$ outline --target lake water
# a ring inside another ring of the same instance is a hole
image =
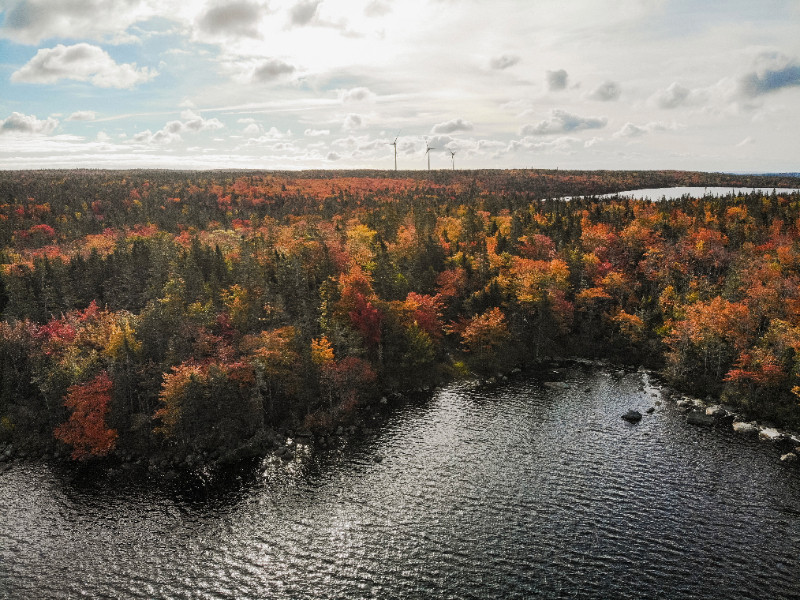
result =
[[[719,187],[674,187],[639,189],[598,196],[602,198],[626,197],[633,199],[643,199],[652,201],[677,199],[687,196],[693,198],[701,198],[707,196],[723,197],[730,195],[745,195],[757,192],[769,196],[774,189],[777,194],[785,194],[800,193],[800,189],[794,188],[771,188]],[[573,197],[566,197],[563,199],[570,199]]]
[[[563,384],[545,384],[524,377],[498,387],[474,389],[456,384],[421,400],[392,407],[369,436],[287,463],[271,458],[220,489],[206,490],[152,482],[85,477],[46,463],[15,463],[0,479],[0,597],[9,598],[499,598],[800,598],[800,468],[780,463],[778,448],[727,431],[692,427],[669,401],[634,426],[619,418],[627,410],[654,407],[660,393],[642,373],[623,374],[575,366]]]

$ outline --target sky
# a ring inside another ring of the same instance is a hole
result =
[[[0,0],[0,168],[349,169],[393,169],[396,150],[398,169],[454,168],[675,169],[735,172],[800,172],[800,0],[232,0]]]

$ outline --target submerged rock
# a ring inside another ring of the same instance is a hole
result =
[[[639,422],[642,418],[642,414],[638,411],[634,410],[628,410],[621,418],[631,423],[635,423]]]
[[[714,417],[708,415],[702,412],[692,412],[687,415],[687,423],[694,425],[701,426],[713,426],[715,422]]]
[[[645,411],[649,414],[651,414],[655,412],[655,407],[650,407]]]
[[[732,426],[735,432],[744,435],[756,435],[758,432],[758,427],[751,423],[745,422],[734,422]]]

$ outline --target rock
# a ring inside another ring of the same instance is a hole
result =
[[[570,387],[568,383],[556,381],[546,381],[543,386],[553,389],[567,389]]]
[[[755,435],[759,432],[757,426],[747,422],[734,422],[732,426],[735,432],[744,435]]]
[[[650,407],[646,410],[647,414],[651,414],[655,412],[655,407]]]
[[[687,408],[693,406],[693,402],[689,399],[687,398],[683,398],[679,400],[678,400],[676,404],[679,408]]]
[[[759,431],[759,439],[767,441],[772,441],[774,442],[779,441],[783,438],[783,434],[776,429],[767,427],[765,427]]]
[[[714,418],[702,412],[693,411],[687,415],[687,423],[692,425],[703,426],[713,426],[715,422]]]
[[[386,396],[384,396],[380,398],[380,404],[385,405],[388,403],[388,400]]]
[[[372,460],[376,463],[380,463],[384,460],[383,456],[379,455],[375,455]]]
[[[642,417],[641,413],[635,410],[628,410],[621,418],[631,423],[636,423],[640,421]]]
[[[656,406],[661,406],[662,402],[659,400],[658,399],[655,403]]]
[[[727,413],[724,408],[718,405],[713,405],[706,408],[705,414],[712,417],[716,418],[720,418],[725,417]]]
[[[798,455],[791,452],[781,456],[780,459],[783,462],[796,462],[798,459]]]

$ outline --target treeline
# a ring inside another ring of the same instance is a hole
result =
[[[474,172],[329,173],[44,171],[0,173],[0,439],[35,446],[66,445],[75,459],[118,453],[146,455],[156,452],[219,454],[257,443],[273,427],[324,429],[347,418],[366,398],[471,372],[486,375],[561,354],[601,356],[660,365],[676,385],[696,393],[720,395],[750,412],[792,425],[800,425],[800,197],[771,194],[719,199],[710,197],[663,202],[555,198],[667,185],[799,186],[798,179],[673,172],[478,171]]]

